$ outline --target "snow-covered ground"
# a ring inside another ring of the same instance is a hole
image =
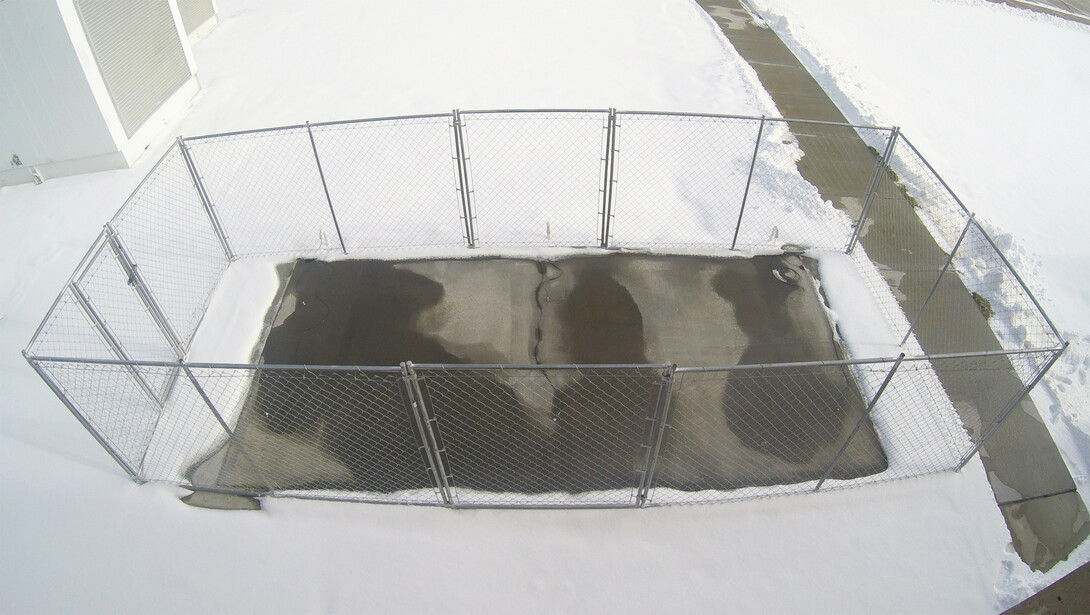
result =
[[[1047,577],[1032,574],[1019,562],[979,461],[962,472],[819,495],[642,511],[462,511],[270,500],[262,513],[209,512],[183,506],[170,486],[133,486],[18,355],[93,237],[176,136],[313,121],[433,112],[454,108],[626,108],[751,114],[776,113],[754,76],[695,3],[681,0],[518,2],[330,2],[321,9],[285,1],[221,0],[221,24],[194,49],[204,90],[177,124],[131,169],[4,189],[0,194],[4,216],[0,295],[0,377],[7,397],[0,413],[0,606],[4,612],[323,611],[618,611],[630,608],[679,611],[842,612],[991,612],[1074,566],[1064,563]],[[827,12],[812,11],[806,3],[766,0],[760,6],[787,19],[773,24],[813,49],[810,57],[866,121],[900,125],[970,207],[987,218],[1075,347],[1039,398],[1082,486],[1086,480],[1086,390],[1088,330],[1078,320],[1090,303],[1076,280],[1077,231],[1088,230],[1078,207],[1078,169],[1087,165],[1086,127],[1064,118],[1063,110],[1086,109],[1090,29],[983,3],[948,0],[908,0],[880,11],[862,2],[821,3]],[[955,68],[929,59],[951,55],[944,43],[979,52],[961,82],[926,72]],[[1059,108],[1053,116],[1022,117],[1019,111]],[[887,50],[900,64],[884,64],[871,47]],[[890,10],[903,11],[901,27],[889,29]],[[1024,203],[1033,203],[1032,224],[1025,224]],[[1021,58],[1032,51],[1048,70]]]
[[[817,4],[787,0],[749,0],[765,21],[781,36],[828,91],[851,122],[899,125],[995,238],[1071,345],[1033,395],[1085,499],[1090,480],[1090,326],[1087,322],[1090,306],[1082,246],[1090,229],[1084,174],[1090,163],[1090,126],[1080,118],[1090,106],[1090,26],[979,0],[902,0],[888,4],[841,0]],[[1035,574],[1026,581],[1036,588],[1046,579]],[[1088,561],[1090,553],[1084,548],[1074,560]]]

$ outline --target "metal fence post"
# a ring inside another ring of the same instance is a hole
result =
[[[180,359],[185,356],[185,348],[179,337],[174,331],[161,307],[155,299],[139,271],[138,267],[133,261],[124,247],[120,238],[109,223],[105,228],[106,237],[108,244],[115,255],[127,278],[128,285],[132,287],[149,312],[153,320],[174,352],[176,357]]]
[[[1019,393],[1010,404],[992,423],[969,453],[961,460],[955,471],[960,472],[964,467],[979,451],[990,438],[1021,403],[1029,393],[1044,376],[1067,348],[1069,343],[1065,342],[1063,348],[1055,352],[1042,369],[1036,375]]]
[[[836,455],[825,473],[814,488],[814,492],[819,491],[823,484],[832,474],[841,458],[846,451],[850,443],[866,421],[869,419],[871,412],[895,374],[905,357],[905,353],[901,353],[863,413],[843,445]]]
[[[234,261],[236,257],[232,249],[228,238],[219,219],[203,181],[186,142],[182,137],[178,137],[177,143],[198,195],[207,216],[226,256],[229,261]]]
[[[607,122],[605,129],[605,141],[603,167],[602,201],[600,213],[601,218],[599,231],[601,248],[608,248],[611,232],[612,212],[614,193],[614,180],[616,156],[616,133],[617,123],[616,119],[617,113],[615,108],[609,108]]]
[[[459,110],[455,109],[452,113],[453,117],[453,133],[455,150],[454,155],[456,167],[456,173],[461,203],[465,238],[469,248],[477,248],[477,238],[472,201],[470,176],[469,172],[467,146],[464,131],[464,124]]]
[[[91,424],[87,418],[82,415],[72,402],[41,366],[37,361],[29,357],[25,349],[22,353],[24,358],[71,413],[114,460],[129,476],[135,483],[142,484],[147,482],[113,447]]]
[[[745,208],[747,202],[759,149],[766,120],[766,116],[762,116],[760,122],[752,157],[739,214],[731,245],[731,250],[735,249]]]
[[[228,425],[216,408],[214,404],[196,379],[189,366],[182,361],[178,361],[179,366],[184,372],[201,398],[223,428],[232,444],[238,447],[240,453],[252,467],[257,477],[265,485],[268,494],[273,492],[272,484],[268,481],[260,470],[258,466],[249,455],[239,441],[233,431]]]
[[[321,164],[311,126],[309,120],[306,124],[307,130],[315,160],[325,195],[328,204],[338,237],[343,254],[347,254],[347,252],[337,217],[329,192],[323,169]]]
[[[927,306],[930,301],[951,264],[956,254],[967,234],[974,222],[975,214],[971,214],[962,232],[944,264],[934,284],[917,314],[913,319],[909,327],[900,344],[902,346],[906,343]]]
[[[864,224],[881,182],[881,176],[884,169],[888,168],[889,162],[891,158],[895,143],[899,135],[899,127],[893,127],[885,151],[882,156],[877,162],[873,178],[864,200],[860,215],[856,222],[846,250],[846,254],[851,254],[860,237]]]
[[[670,363],[665,366],[661,376],[658,398],[651,426],[651,441],[647,447],[641,479],[637,492],[636,507],[643,508],[647,503],[653,484],[654,476],[666,428],[677,368],[676,364]]]
[[[104,342],[118,359],[131,362],[131,358],[86,296],[75,282],[69,283],[69,289],[77,303],[84,313],[90,320]],[[132,364],[126,365],[141,388],[156,405],[162,408],[163,403],[141,374]]]
[[[421,449],[425,456],[433,481],[433,485],[440,492],[444,505],[453,507],[455,504],[442,456],[443,451],[439,445],[438,440],[432,427],[432,421],[429,417],[417,376],[411,362],[400,363],[403,381],[407,389],[410,412],[413,417],[422,440]]]

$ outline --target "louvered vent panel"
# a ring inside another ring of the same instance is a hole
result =
[[[75,0],[75,5],[98,66],[127,136],[131,137],[162,103],[189,79],[191,73],[167,0]]]
[[[212,0],[177,0],[177,4],[184,28],[187,34],[191,34],[198,27],[214,15],[215,11]]]

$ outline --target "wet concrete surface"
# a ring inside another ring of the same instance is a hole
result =
[[[980,455],[1021,557],[1034,568],[1046,570],[1066,557],[1090,532],[1082,499],[1067,497],[1076,487],[1032,400],[1026,397],[983,448]],[[846,119],[826,93],[772,29],[757,24],[739,0],[699,0],[735,48],[752,67],[784,117],[846,123]],[[913,205],[902,191],[887,185],[863,226],[861,243],[894,292],[906,314],[917,315],[947,257],[915,213]],[[856,219],[875,170],[876,152],[857,135],[838,127],[793,122],[789,125],[805,155],[798,163],[799,172],[820,191],[823,198]],[[914,330],[918,341],[928,354],[997,350],[1002,348],[968,290],[957,276],[946,276]],[[973,365],[953,360],[934,364],[937,373],[973,439],[1015,399],[1023,384],[1007,358],[982,360]]]
[[[564,491],[573,493],[634,487],[646,452],[644,447],[660,390],[662,362],[699,367],[843,359],[811,274],[812,262],[793,255],[733,259],[625,254],[576,257],[545,261],[501,258],[417,261],[298,261],[264,346],[263,363],[274,365],[392,366],[408,359],[418,365],[425,405],[434,417],[454,486],[462,489],[530,493]],[[420,439],[397,374],[263,369],[234,431],[255,464],[226,447],[193,471],[222,488],[256,488],[262,480],[280,489],[328,488],[386,493],[432,486],[419,451]],[[670,440],[662,455],[658,486],[686,490],[778,484],[821,478],[866,406],[848,372],[840,368],[785,371],[769,382],[754,381],[754,373],[720,375],[678,390]],[[885,470],[887,460],[870,423],[856,437],[833,477],[851,478]],[[644,369],[540,369],[451,372],[423,364],[641,365]]]

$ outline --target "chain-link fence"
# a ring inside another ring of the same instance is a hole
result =
[[[990,438],[1018,438],[1001,428],[1066,345],[997,245],[911,144],[894,129],[768,118],[588,110],[470,112],[307,125],[178,140],[105,228],[45,318],[24,355],[62,401],[135,481],[167,481],[195,489],[372,502],[480,507],[623,507],[715,501],[837,488],[961,468]],[[887,325],[901,339],[899,355],[765,365],[415,365],[339,366],[186,363],[190,347],[223,274],[238,259],[260,255],[332,257],[377,249],[419,251],[505,246],[649,249],[721,255],[848,252]]]

